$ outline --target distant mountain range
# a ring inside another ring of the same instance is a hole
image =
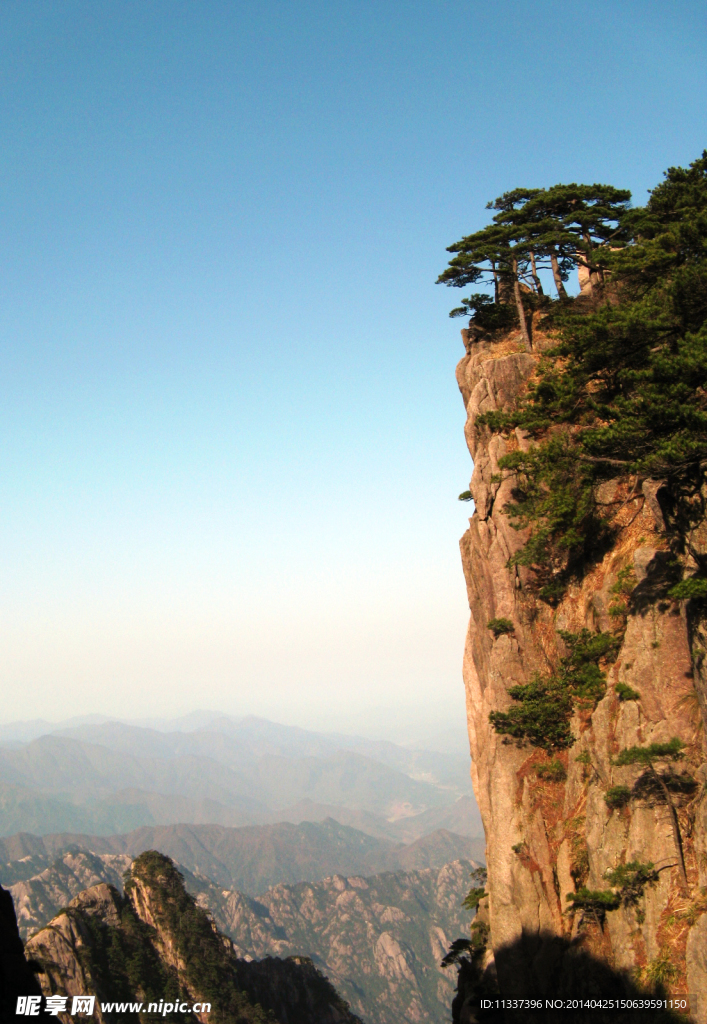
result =
[[[9,836],[17,832],[110,835],[148,826],[182,823],[236,826],[332,818],[382,839],[411,841],[439,828],[476,837],[482,835],[480,819],[471,794],[467,759],[458,755],[400,747],[392,743],[351,736],[318,733],[254,718],[236,719],[215,716],[190,731],[177,730],[169,732],[112,721],[87,722],[36,735],[43,723],[23,723],[0,730],[6,741],[0,744],[0,835]]]
[[[437,869],[456,859],[483,860],[483,843],[440,830],[406,845],[378,839],[329,819],[322,823],[281,824],[230,829],[219,826],[177,825],[154,828],[144,827],[126,835],[107,837],[72,835],[35,836],[23,834],[0,841],[0,883],[10,889],[17,909],[19,927],[24,937],[42,925],[81,890],[100,881],[120,886],[120,878],[132,859],[150,848],[170,856],[192,878],[195,891],[201,892],[205,883],[220,889],[234,889],[250,896],[258,896],[271,887],[284,883],[317,882],[330,875],[371,875],[386,871]]]

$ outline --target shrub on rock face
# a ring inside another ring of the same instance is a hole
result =
[[[668,596],[674,600],[697,600],[701,601],[707,598],[707,579],[692,577],[682,581],[671,588],[668,592]]]
[[[652,862],[642,862],[634,860],[606,872],[605,877],[614,888],[619,890],[618,894],[624,906],[634,906],[643,895],[646,887],[656,885],[659,879],[659,875]]]
[[[618,682],[615,687],[615,691],[618,697],[620,702],[640,700],[640,693],[628,685],[622,682]]]
[[[572,745],[574,741],[570,727],[573,704],[571,695],[554,676],[545,680],[537,674],[530,683],[509,687],[509,696],[518,703],[506,712],[491,712],[489,718],[496,731],[547,750],[563,749]]]
[[[610,809],[617,809],[623,807],[630,801],[631,795],[630,789],[624,785],[618,785],[609,788],[605,795],[605,801]]]
[[[584,629],[576,633],[559,630],[559,635],[569,652],[561,659],[558,671],[546,678],[537,673],[529,683],[510,687],[508,693],[517,704],[505,712],[495,711],[490,713],[489,719],[497,732],[528,742],[545,750],[564,749],[572,745],[575,740],[570,727],[570,721],[576,707],[590,709],[602,698],[606,688],[605,676],[598,663],[615,655],[618,641],[613,634],[601,632],[597,633]]]
[[[513,633],[515,628],[513,622],[506,618],[494,618],[490,620],[487,625],[488,629],[491,630],[495,638],[497,638],[502,635]]]
[[[594,916],[599,923],[603,922],[606,913],[617,909],[621,903],[620,897],[611,890],[593,890],[583,887],[576,892],[567,894],[567,899],[572,905],[571,910],[581,910]]]
[[[471,879],[474,884],[469,891],[462,904],[463,908],[472,911],[477,911],[480,902],[487,894],[485,888],[487,881],[487,872],[485,868],[481,867],[471,871]]]
[[[544,781],[559,782],[566,780],[566,772],[562,763],[556,757],[548,762],[537,765],[535,769],[536,775]]]
[[[682,886],[684,890],[689,890],[679,821],[672,790],[682,793],[694,790],[696,782],[687,772],[676,776],[670,766],[684,757],[685,743],[677,736],[666,742],[657,742],[644,746],[635,746],[622,750],[613,762],[618,766],[638,766],[646,770],[638,780],[634,788],[645,794],[663,801],[668,808]]]

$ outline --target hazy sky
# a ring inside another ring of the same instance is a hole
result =
[[[229,712],[254,711],[302,724],[357,724],[369,707],[419,706],[431,718],[462,715],[461,657],[467,610],[457,545],[469,508],[455,500],[471,475],[453,366],[461,355],[459,323],[446,317],[460,293],[434,286],[450,243],[486,222],[485,203],[508,188],[577,180],[629,186],[640,203],[666,167],[695,159],[706,145],[707,9],[702,0],[516,3],[509,0],[321,0],[150,0],[5,0],[0,6],[0,260],[0,394],[1,663],[3,720],[100,712],[135,717],[209,707]]]

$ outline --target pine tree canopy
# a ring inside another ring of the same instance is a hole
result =
[[[670,168],[643,208],[629,208],[630,192],[603,185],[559,185],[543,190],[514,190],[494,200],[494,226],[457,243],[450,251],[458,253],[439,280],[455,284],[454,275],[465,261],[480,267],[477,236],[503,237],[516,254],[519,273],[526,272],[532,254],[538,260],[553,252],[561,276],[570,264],[588,266],[596,285],[591,296],[544,303],[544,327],[558,342],[544,357],[516,411],[482,415],[480,421],[495,430],[525,429],[534,443],[527,452],[516,451],[501,460],[501,468],[517,474],[515,500],[508,510],[516,527],[531,527],[531,538],[514,560],[535,568],[545,596],[551,599],[609,528],[595,500],[596,484],[609,477],[636,475],[664,480],[685,512],[699,496],[707,463],[707,151],[687,168]],[[477,300],[471,314],[489,316]]]

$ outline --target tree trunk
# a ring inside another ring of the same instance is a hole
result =
[[[565,299],[568,297],[560,272],[559,265],[556,253],[552,252],[550,257],[553,276],[559,299]]]
[[[682,884],[685,890],[689,891],[685,865],[684,857],[677,813],[668,788],[663,779],[651,764],[651,771],[661,787],[667,805],[670,813],[671,824],[676,851],[678,858],[678,863]]]
[[[513,275],[513,293],[518,314],[521,333],[521,337],[525,346],[528,350],[532,350],[532,345],[528,330],[527,322],[524,309],[518,276],[518,263],[516,258],[512,259]]]
[[[499,279],[495,261],[492,260],[491,263],[494,282],[494,302],[498,305],[500,301]]]
[[[593,263],[591,256],[591,251],[593,247],[590,236],[588,232],[584,232],[583,237],[587,248],[586,259],[588,266],[591,289],[593,294],[598,293],[603,285],[603,281],[601,271]]]
[[[537,273],[536,263],[534,253],[531,249],[530,254],[531,270],[533,281],[535,285],[536,292],[540,295],[544,294],[541,281]]]

